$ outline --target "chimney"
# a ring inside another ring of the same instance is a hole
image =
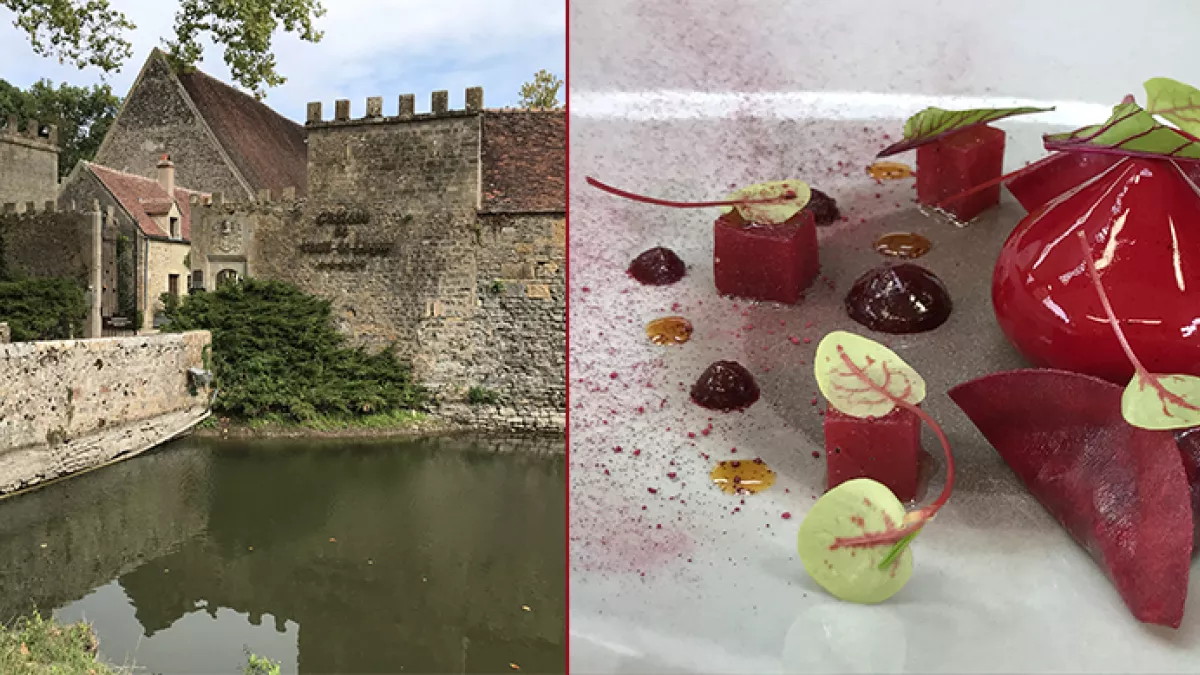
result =
[[[157,165],[158,182],[172,199],[175,197],[175,168],[168,154],[163,154]]]

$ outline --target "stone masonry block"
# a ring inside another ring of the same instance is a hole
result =
[[[414,116],[415,112],[415,95],[411,94],[404,94],[399,97],[399,116],[402,118],[410,118]]]
[[[319,102],[309,102],[307,105],[307,112],[306,121],[309,123],[318,123],[323,121],[322,103],[318,101]]]
[[[466,90],[466,109],[471,112],[479,112],[483,110],[483,91],[482,87],[471,87]]]
[[[335,101],[335,119],[339,121],[346,121],[350,119],[350,101],[345,99]]]
[[[378,118],[382,116],[383,101],[382,97],[370,97],[367,99],[366,110],[366,117],[371,118]]]
[[[500,266],[500,277],[510,279],[530,279],[534,278],[533,266],[528,263],[502,263]]]
[[[436,91],[432,92],[431,103],[432,112],[436,114],[440,113],[444,113],[448,111],[448,92],[443,90],[444,91]]]
[[[527,284],[525,288],[526,297],[537,299],[550,299],[551,295],[549,286],[545,284]]]

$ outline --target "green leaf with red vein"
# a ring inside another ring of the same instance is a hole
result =
[[[903,139],[880,152],[877,156],[884,157],[900,153],[937,140],[951,133],[978,125],[992,122],[1012,116],[1050,111],[1055,108],[1018,107],[1012,108],[978,109],[951,111],[934,107],[929,107],[906,120]]]
[[[1136,104],[1127,102],[1114,107],[1112,116],[1104,124],[1087,126],[1075,131],[1044,136],[1044,146],[1049,150],[1092,152],[1160,158],[1170,158],[1183,161],[1200,161],[1200,144],[1177,130],[1159,122],[1149,113]]]
[[[1160,77],[1147,80],[1144,84],[1147,95],[1146,111],[1161,116],[1193,137],[1200,137],[1200,90],[1169,78]]]
[[[814,363],[815,376],[822,395],[841,413],[860,418],[885,416],[895,408],[898,400],[915,406],[924,399],[926,391],[925,382],[917,372],[890,349],[865,337],[843,331],[833,331],[825,336],[818,346]]]

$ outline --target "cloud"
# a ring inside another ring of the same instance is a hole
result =
[[[520,85],[542,67],[563,76],[565,72],[565,3],[561,0],[439,0],[433,3],[416,0],[324,0],[327,14],[318,21],[325,38],[315,46],[288,35],[276,35],[274,48],[279,70],[289,81],[268,93],[267,102],[289,118],[303,119],[305,103],[320,99],[330,109],[335,98],[350,98],[355,114],[361,114],[367,96],[379,95],[385,98],[385,113],[396,107],[398,94],[416,93],[419,110],[428,108],[431,90],[449,89],[452,106],[461,104],[465,87],[484,86],[487,106],[515,105]],[[43,77],[79,85],[101,82],[101,74],[93,69],[81,71],[33,54],[26,37],[11,25],[12,13],[0,9],[0,63],[6,64],[0,76],[21,87]],[[176,4],[150,0],[111,0],[113,6],[125,13],[138,27],[129,37],[136,52],[120,72],[107,79],[122,96],[128,90],[150,50],[171,34]],[[199,68],[228,82],[230,78],[220,51],[210,45]]]

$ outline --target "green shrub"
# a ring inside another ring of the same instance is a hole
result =
[[[243,675],[280,675],[281,664],[268,658],[257,656],[246,649],[245,651],[247,662],[243,669]]]
[[[74,282],[63,279],[23,279],[25,280],[0,282],[0,322],[7,322],[11,330],[11,339],[15,341],[66,339],[82,337],[87,308],[84,290]]]
[[[400,361],[391,348],[377,353],[349,347],[333,325],[329,302],[283,282],[247,279],[242,283],[224,285],[212,292],[188,296],[168,315],[170,332],[201,329],[212,331],[212,368],[220,394],[213,409],[228,416],[245,419],[272,416],[302,422],[322,415],[351,416],[420,408],[427,402],[426,392],[412,381],[409,367]]]
[[[473,386],[468,390],[467,397],[467,402],[473,405],[484,404],[496,404],[499,400],[499,395],[494,391],[478,386]]]
[[[97,640],[89,625],[82,623],[64,625],[42,617],[36,611],[32,616],[18,619],[9,626],[0,625],[0,672],[7,674],[29,673],[34,674],[52,673],[64,675],[114,675],[118,672],[128,673],[129,669],[116,670],[96,660]]]

